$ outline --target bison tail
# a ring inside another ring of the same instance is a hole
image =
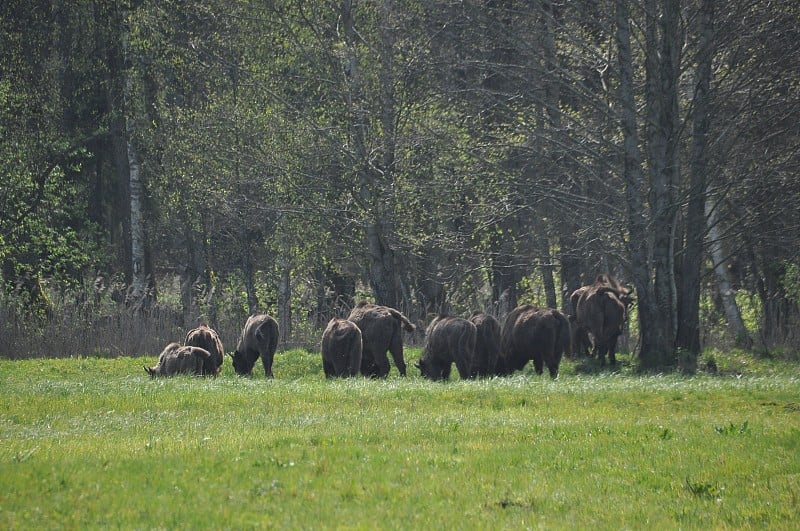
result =
[[[407,317],[400,312],[394,309],[390,309],[390,311],[394,317],[400,321],[402,328],[409,332],[413,332],[416,328],[414,324],[409,321]]]

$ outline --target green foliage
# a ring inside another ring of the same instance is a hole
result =
[[[728,426],[715,427],[715,431],[720,434],[727,435],[732,435],[737,434],[739,435],[748,434],[750,430],[749,427],[749,421],[744,421],[741,425],[737,425],[731,422]]]
[[[150,255],[157,274],[174,273],[205,294],[221,294],[219,312],[232,322],[248,311],[244,287],[253,284],[260,307],[272,311],[279,268],[291,268],[295,309],[315,307],[315,287],[335,276],[348,278],[346,295],[370,296],[369,274],[390,263],[397,273],[391,281],[419,314],[447,307],[461,314],[496,303],[497,271],[506,267],[513,282],[520,278],[520,300],[544,304],[539,272],[543,249],[560,249],[562,239],[574,239],[583,275],[601,264],[630,271],[620,129],[614,11],[608,3],[566,3],[554,12],[541,3],[524,10],[512,2],[354,2],[350,18],[340,11],[350,3],[178,1],[120,3],[64,1],[46,4],[7,0],[0,16],[0,255],[4,283],[15,287],[31,281],[14,307],[28,307],[36,285],[78,284],[98,270],[125,276],[130,249],[125,147],[129,140],[139,152],[147,188],[146,224]],[[763,237],[732,244],[741,286],[765,285],[758,297],[738,292],[748,331],[785,325],[764,322],[766,301],[798,300],[797,219],[796,139],[798,76],[795,30],[798,8],[787,2],[762,7],[740,2],[714,16],[719,33],[734,36],[719,45],[712,104],[732,143],[709,145],[708,161],[715,161],[714,190],[728,190],[717,202],[724,232]],[[681,71],[690,74],[701,51],[695,21],[701,19],[697,3],[683,5]],[[679,83],[680,146],[675,155],[681,167],[688,167],[694,85]],[[723,326],[705,287],[702,312],[709,344]],[[636,79],[645,79],[646,35],[636,33],[633,59]],[[371,249],[365,244],[366,227],[380,220],[379,244]],[[637,33],[648,27],[645,11],[633,10],[631,23]],[[651,99],[639,91],[633,97],[645,107],[637,125],[642,129]],[[162,291],[169,307],[186,301],[175,293]],[[674,183],[679,197],[687,197],[685,183]],[[630,320],[634,337],[639,334],[634,308]],[[314,329],[303,322],[298,328],[310,338]],[[379,265],[375,255],[384,252],[388,259]],[[757,94],[740,90],[757,84]],[[785,312],[796,319],[796,304]],[[646,185],[639,195],[653,197]],[[344,28],[352,19],[352,36]]]
[[[738,290],[736,293],[736,302],[738,306],[744,323],[750,334],[755,333],[759,328],[761,322],[762,310],[761,300],[753,293],[748,292],[744,290]]]
[[[691,481],[687,476],[686,481],[686,487],[689,492],[696,496],[713,499],[721,502],[721,495],[725,489],[717,484],[708,482],[699,482]]]
[[[788,298],[798,304],[800,304],[800,264],[794,263],[785,263],[785,271],[783,279],[783,287],[786,292]]]
[[[156,358],[0,361],[0,471],[5,487],[0,523],[5,528],[54,527],[281,527],[420,528],[439,521],[456,528],[582,527],[753,527],[796,528],[799,465],[798,372],[796,366],[772,376],[716,377],[581,375],[566,370],[556,382],[527,373],[510,378],[432,383],[412,373],[408,378],[324,380],[319,353],[293,350],[276,353],[274,380],[235,377],[229,363],[217,380],[189,377],[150,379],[140,367]],[[709,436],[730,417],[749,417],[743,438],[737,422],[730,436]]]

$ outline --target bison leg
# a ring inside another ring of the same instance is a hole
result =
[[[540,375],[543,374],[543,367],[544,369],[543,359],[541,355],[534,355],[533,361],[536,374]]]
[[[577,337],[576,344],[576,350],[585,357],[591,356],[590,348],[591,346],[591,342],[587,331],[584,327],[580,327],[576,333]]]
[[[373,378],[378,376],[378,368],[374,361],[374,357],[370,352],[365,352],[362,356],[361,364],[360,366],[361,374],[369,378]]]
[[[401,335],[399,331],[398,331],[392,341],[389,350],[392,356],[394,362],[401,376],[406,376],[406,365],[404,359],[404,355]],[[388,375],[388,359],[386,359],[387,373]]]
[[[552,355],[546,361],[546,365],[548,369],[551,379],[557,379],[558,377],[559,367],[562,354],[560,351],[554,351]]]
[[[598,357],[600,361],[600,365],[603,366],[605,365],[605,359],[606,353],[609,349],[605,343],[598,343],[595,348]]]
[[[608,348],[609,362],[612,366],[616,364],[616,359],[615,357],[617,340],[618,336],[614,335],[612,339],[609,341]]]
[[[385,353],[376,353],[373,360],[373,366],[375,371],[374,375],[381,378],[386,378],[390,370],[388,358]]]
[[[546,357],[545,362],[549,372],[551,378],[555,380],[558,376],[560,362],[563,356],[563,352],[558,347],[552,351],[551,355]]]
[[[261,358],[265,373],[266,378],[273,378],[272,366],[273,364],[274,353],[266,352],[261,353]]]
[[[469,360],[461,353],[457,353],[455,363],[461,379],[469,379],[474,377],[471,373]]]
[[[323,359],[323,367],[324,373],[326,378],[331,378],[335,375],[335,371],[333,365],[329,360]]]
[[[359,372],[362,360],[361,349],[352,349],[349,355],[347,366],[344,370],[351,377],[357,376]]]

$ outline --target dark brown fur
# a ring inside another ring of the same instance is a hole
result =
[[[471,376],[475,377],[493,375],[495,371],[500,349],[501,327],[499,321],[494,317],[488,314],[481,312],[476,312],[468,319],[476,326],[477,334],[477,338],[475,352],[471,366]]]
[[[588,330],[584,327],[578,325],[576,316],[573,314],[568,316],[572,331],[573,355],[581,355],[585,357],[590,356],[590,349],[592,345]]]
[[[194,346],[202,348],[208,351],[211,355],[213,360],[216,365],[216,374],[221,373],[224,357],[224,351],[222,343],[216,331],[206,325],[202,325],[188,332],[184,341],[184,345],[189,346]]]
[[[503,326],[501,341],[501,353],[497,370],[497,374],[510,374],[517,370],[521,370],[529,360],[533,360],[536,373],[542,375],[544,366],[548,368],[550,375],[554,379],[558,377],[559,364],[563,354],[571,355],[571,329],[568,318],[558,310],[537,308],[530,305],[524,305],[516,308],[508,315]]]
[[[570,296],[576,318],[577,329],[586,331],[592,335],[594,342],[593,354],[598,356],[601,364],[605,364],[605,357],[607,353],[612,365],[616,363],[615,357],[617,340],[622,331],[627,315],[628,308],[633,301],[631,292],[612,277],[604,274],[598,276],[593,284],[581,287]]]
[[[276,320],[268,315],[260,314],[249,317],[242,331],[236,350],[233,355],[233,366],[236,373],[240,375],[249,375],[260,356],[267,379],[273,377],[272,367],[279,336],[278,324]]]
[[[212,359],[210,353],[206,350],[199,347],[191,346],[182,346],[177,343],[170,343],[165,348],[160,355],[157,365],[153,367],[143,367],[152,377],[161,376],[171,376],[179,374],[205,375],[214,376],[217,374],[216,369],[216,365]]]
[[[363,344],[361,368],[362,375],[373,377],[387,377],[390,367],[386,352],[391,352],[395,365],[402,376],[406,376],[406,366],[403,353],[402,330],[414,331],[415,327],[402,313],[390,307],[361,302],[351,311],[348,319],[356,324],[361,331]]]
[[[575,290],[570,296],[571,308],[570,323],[572,327],[573,341],[573,352],[577,355],[589,356],[592,344],[589,335],[589,331],[585,327],[578,323],[577,316],[577,309],[579,300],[588,290],[592,286],[584,286]]]
[[[362,357],[362,333],[356,324],[345,319],[333,318],[329,322],[323,334],[321,347],[324,372],[327,378],[353,376],[358,375],[360,369]]]
[[[477,338],[477,330],[475,324],[468,320],[459,317],[437,316],[426,329],[426,339],[422,357],[417,366],[424,377],[434,380],[447,380],[450,375],[452,364],[455,363],[461,379],[471,378],[471,364],[474,357]]]

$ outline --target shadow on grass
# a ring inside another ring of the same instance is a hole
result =
[[[597,357],[581,357],[575,361],[574,369],[576,374],[591,375],[603,374],[626,373],[630,372],[635,365],[630,357],[626,356],[620,356],[618,353],[616,363],[612,365],[607,361],[602,365]]]

